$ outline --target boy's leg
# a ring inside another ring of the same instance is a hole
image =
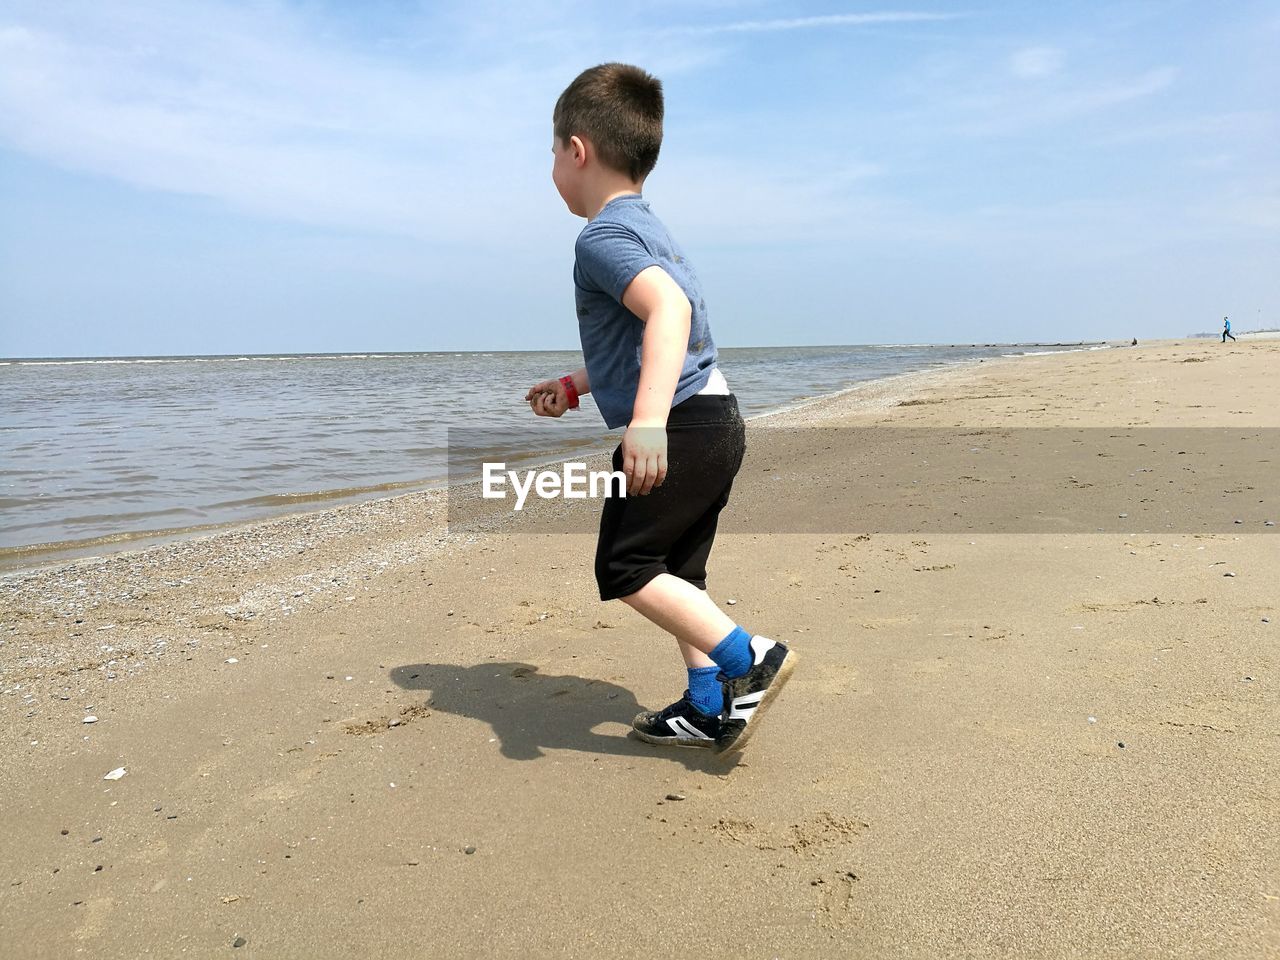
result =
[[[737,626],[704,592],[686,581],[665,572],[655,577],[636,592],[620,599],[644,617],[674,636],[682,645],[707,656]]]
[[[710,668],[715,666],[714,662],[705,653],[677,638],[678,646],[682,659],[689,670]]]
[[[706,596],[707,565],[714,540],[720,513],[728,503],[732,485],[730,481],[704,514],[680,536],[672,547],[666,559],[666,565],[669,573],[680,580],[692,585]],[[715,664],[705,652],[676,635],[677,642],[684,662],[690,670],[704,669]],[[740,457],[734,467],[735,474],[742,461]]]
[[[694,712],[689,695],[658,713],[641,714],[633,725],[639,735],[651,741],[706,745],[710,731],[719,750],[733,749],[745,742],[750,722],[766,708],[791,672],[795,658],[783,644],[745,632],[723,613],[705,593],[705,567],[718,520],[745,449],[745,428],[733,397],[696,397],[674,408],[667,424],[669,469],[665,483],[644,497],[606,499],[602,513],[595,567],[601,600],[620,599],[677,638],[690,673],[690,688],[719,676],[726,680],[722,690],[717,679],[702,703],[715,711],[717,700],[725,716]],[[662,725],[688,733],[686,740],[668,735]],[[614,469],[620,469],[621,448],[614,453]]]
[[[634,593],[622,598],[624,602],[689,647],[704,654],[719,667],[726,680],[724,694],[725,716],[721,717],[714,740],[720,752],[742,749],[760,717],[771,704],[794,669],[797,656],[784,645],[765,637],[750,635],[726,616],[702,590],[671,574],[659,574]],[[663,716],[666,712],[642,716],[644,722]],[[667,710],[679,709],[679,702]]]

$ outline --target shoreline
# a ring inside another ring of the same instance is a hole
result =
[[[135,532],[127,531],[80,540],[45,542],[0,549],[0,587],[7,577],[57,567],[65,563],[102,561],[125,553],[135,553],[180,542],[231,534],[262,524],[322,514],[364,504],[410,496],[440,494],[452,485],[447,476],[431,479],[401,481],[385,484],[379,496],[322,491],[304,496],[324,504],[309,510],[290,509],[256,518]],[[848,394],[887,388],[892,384],[917,382],[914,378],[924,378],[987,363],[1106,348],[1095,344],[1081,344],[1079,348],[945,362],[940,365],[856,382],[834,391],[789,402],[745,418],[747,422],[769,421],[827,403],[835,404]],[[555,454],[548,460],[528,463],[529,467],[559,466],[570,458]],[[599,450],[584,451],[583,456],[597,455],[616,445],[616,439],[607,441]],[[182,359],[210,359],[206,358],[163,358],[163,362],[178,362]],[[1027,346],[1074,346],[1067,344],[1032,344]],[[121,546],[101,552],[110,543]],[[115,358],[109,362],[126,362],[127,358]],[[98,362],[90,359],[65,362]],[[283,497],[304,495],[278,494]]]

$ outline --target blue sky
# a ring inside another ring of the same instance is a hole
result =
[[[550,107],[579,69],[608,59],[640,63],[662,77],[667,91],[666,143],[646,193],[699,268],[720,345],[1057,340],[1174,336],[1214,328],[1230,313],[1237,329],[1280,323],[1280,2],[876,3],[679,2],[241,2],[0,0],[0,354],[15,356],[560,348],[577,346],[570,274],[578,221],[566,212],[550,182]]]

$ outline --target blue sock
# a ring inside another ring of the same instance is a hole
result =
[[[753,659],[749,644],[752,636],[738,625],[708,654],[726,677],[733,679],[745,675],[752,666]]]
[[[697,709],[703,713],[712,716],[718,716],[724,708],[722,687],[717,678],[720,671],[719,667],[713,666],[702,668],[688,668],[688,686],[690,700]]]

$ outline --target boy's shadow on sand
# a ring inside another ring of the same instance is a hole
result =
[[[544,756],[543,748],[573,750],[632,757],[656,757],[681,762],[690,770],[722,772],[736,764],[736,757],[722,758],[709,749],[653,746],[629,734],[631,719],[642,709],[630,691],[609,682],[569,675],[540,674],[537,667],[526,663],[493,661],[467,666],[448,664],[414,664],[394,668],[389,675],[402,689],[431,691],[427,704],[433,709],[488,722],[500,742],[502,755],[513,760],[530,760]],[[597,733],[594,728],[609,722],[624,725],[629,733]]]

